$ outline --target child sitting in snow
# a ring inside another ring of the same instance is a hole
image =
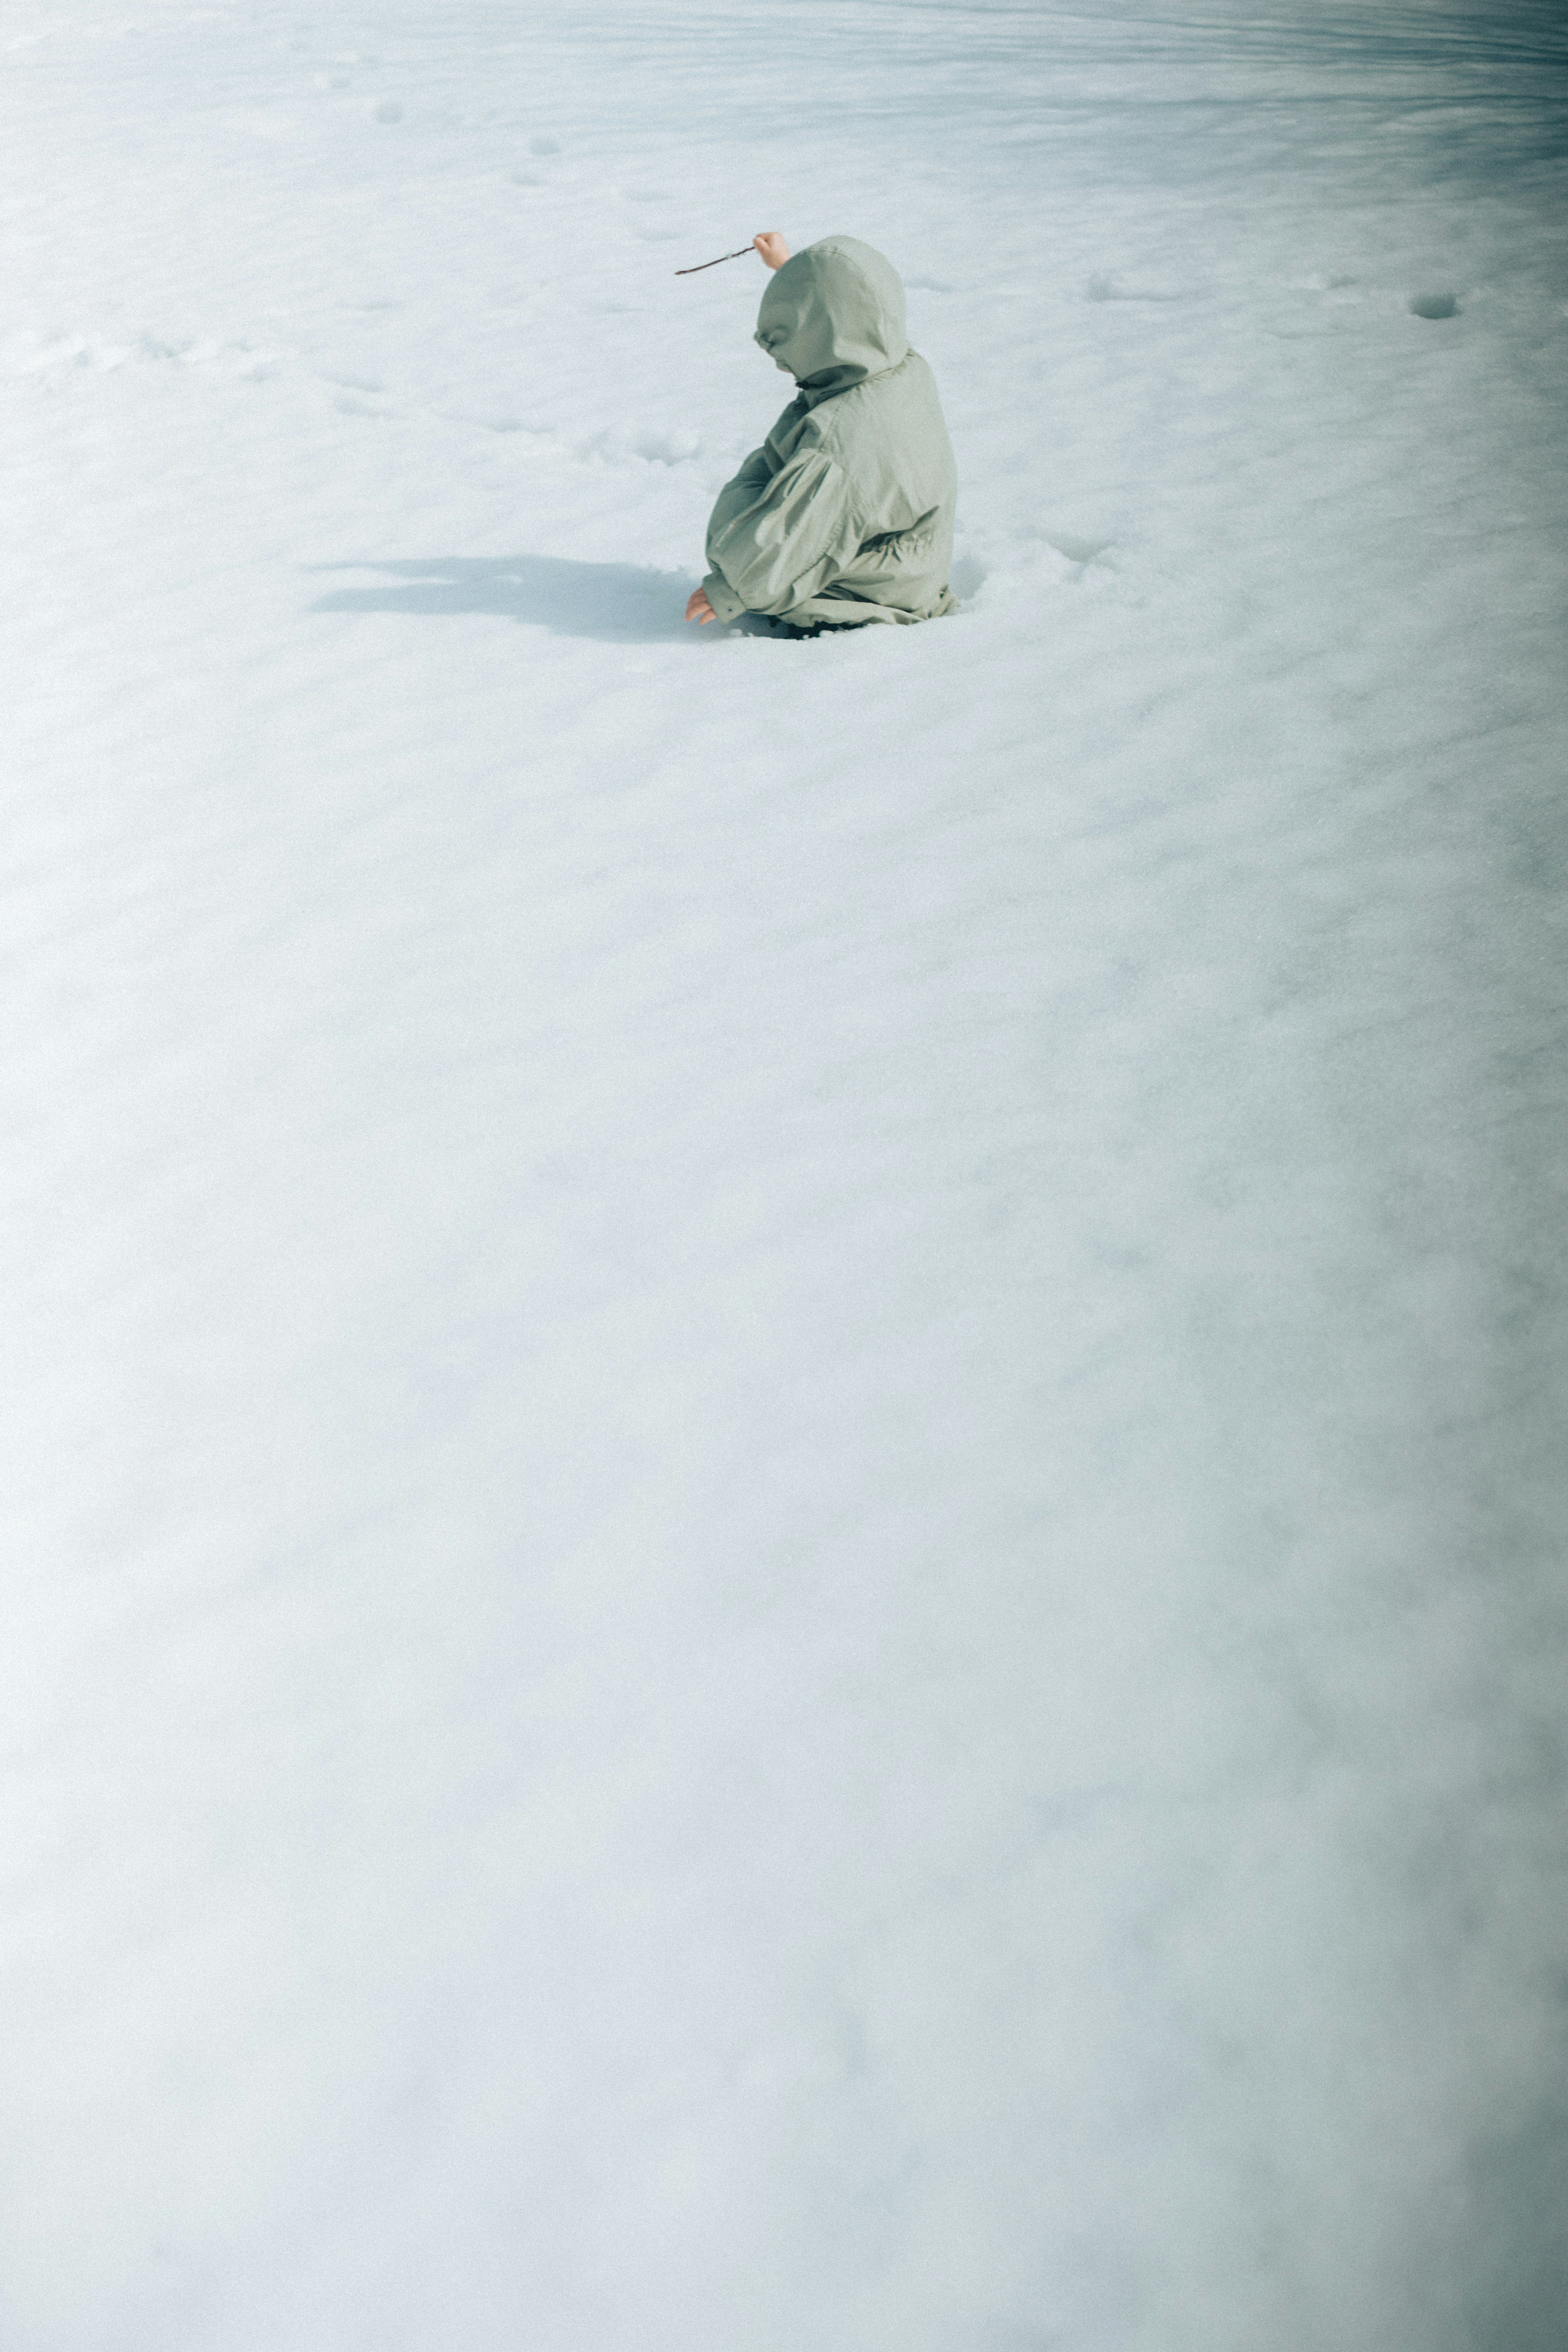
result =
[[[904,288],[884,257],[853,237],[829,236],[792,257],[781,235],[764,232],[752,242],[774,275],[762,302],[755,339],[800,388],[763,443],[720,494],[707,531],[708,576],[688,603],[687,620],[731,622],[747,613],[772,616],[790,628],[814,634],[819,627],[921,621],[956,609],[948,586],[956,489],[952,455],[931,371],[906,342]]]

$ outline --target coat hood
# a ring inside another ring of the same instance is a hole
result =
[[[783,370],[795,377],[810,406],[900,365],[908,355],[904,290],[897,272],[881,254],[852,236],[831,236],[804,248],[774,273],[761,305],[755,339]]]

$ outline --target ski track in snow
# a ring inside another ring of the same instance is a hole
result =
[[[5,2352],[1553,2352],[1563,2323],[1563,1242],[1564,44],[1549,6],[1037,7],[797,0],[788,8],[11,5],[0,47],[7,573],[4,1044],[8,1519],[4,1698]],[[672,275],[761,226],[867,236],[902,268],[961,463],[956,618],[806,646],[683,629],[710,499],[782,403],[752,337],[761,268]]]

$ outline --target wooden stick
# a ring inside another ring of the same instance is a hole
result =
[[[745,254],[754,250],[754,247],[750,245],[746,247],[738,249],[732,253],[719,257],[713,261],[700,265],[695,265],[684,269],[679,269],[673,273],[677,275],[696,274],[701,270],[716,266],[731,258],[742,257]]]

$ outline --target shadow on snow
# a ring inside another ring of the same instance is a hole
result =
[[[333,590],[310,607],[315,612],[390,613],[416,616],[490,614],[546,628],[562,635],[616,641],[658,640],[688,635],[682,615],[694,577],[623,564],[588,562],[536,555],[486,559],[459,557],[312,566],[313,572],[379,573],[373,584]]]

